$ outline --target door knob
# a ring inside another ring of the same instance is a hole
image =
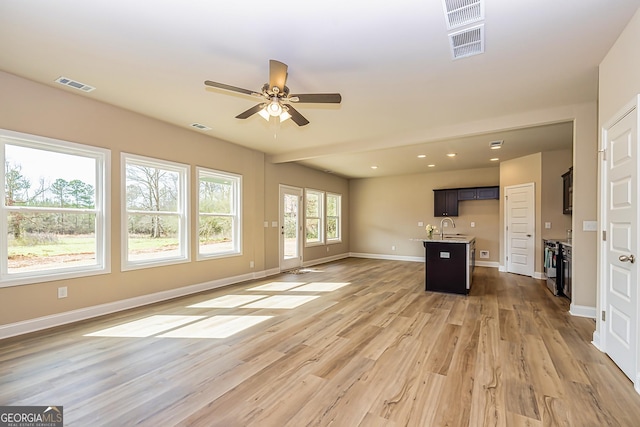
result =
[[[633,254],[626,256],[627,255],[623,255],[619,256],[619,261],[624,262],[629,262],[633,264],[635,262],[635,258]]]

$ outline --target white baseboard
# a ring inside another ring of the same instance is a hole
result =
[[[602,344],[600,339],[600,335],[598,330],[595,330],[593,334],[592,344],[599,350],[604,353],[604,349],[602,348]]]
[[[360,258],[390,260],[404,261],[417,262],[424,262],[424,256],[419,257],[411,256],[403,256],[383,254],[358,253],[357,253],[352,252],[348,255],[351,257]]]
[[[475,266],[479,267],[498,268],[499,268],[499,264],[498,262],[488,261],[480,261],[476,260],[475,262]]]
[[[0,339],[2,339],[46,329],[121,311],[171,299],[218,288],[245,281],[259,278],[267,277],[267,273],[262,271],[231,277],[206,282],[160,292],[108,303],[55,314],[4,325],[0,325]],[[270,275],[279,273],[278,268],[274,273],[269,269]]]
[[[569,313],[574,316],[596,319],[596,307],[586,306],[582,306],[571,303]]]

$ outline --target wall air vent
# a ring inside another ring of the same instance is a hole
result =
[[[480,25],[467,29],[453,33],[450,33],[449,36],[453,59],[458,59],[475,55],[480,54],[484,52],[484,24],[480,24]]]
[[[189,126],[191,126],[195,128],[200,130],[207,131],[211,130],[212,128],[206,126],[199,123],[193,123]]]
[[[445,13],[447,25],[449,30],[461,27],[484,19],[484,4],[482,0],[443,0],[443,5]]]
[[[90,92],[96,89],[95,88],[95,87],[90,86],[68,78],[62,76],[55,80],[55,82],[84,92]]]

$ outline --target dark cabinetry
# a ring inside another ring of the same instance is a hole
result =
[[[458,216],[458,202],[468,200],[476,200],[499,199],[499,186],[492,186],[490,187],[480,187],[464,188],[450,189],[434,190],[434,216]]]
[[[448,190],[434,190],[434,216],[458,216],[458,190],[454,189],[450,189]]]
[[[571,167],[569,171],[562,175],[563,183],[563,214],[572,214],[572,207],[573,185],[573,172]]]
[[[428,242],[424,244],[425,248],[425,290],[461,294],[467,294],[468,290],[466,284],[467,276],[467,245],[459,243],[448,243]]]
[[[499,199],[499,187],[495,186],[490,187],[464,188],[458,189],[458,200],[480,200],[495,199]]]

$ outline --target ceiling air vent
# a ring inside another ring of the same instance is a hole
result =
[[[95,88],[95,87],[90,86],[68,78],[62,76],[55,80],[55,82],[56,82],[63,85],[71,87],[84,92],[90,92],[96,89]]]
[[[504,142],[503,140],[497,140],[495,141],[491,141],[490,144],[490,149],[497,149],[501,148]]]
[[[199,123],[192,123],[191,126],[200,130],[207,131],[211,130],[211,128],[206,126]]]
[[[484,24],[480,24],[482,25],[449,34],[450,43],[452,51],[452,55],[454,59],[458,59],[474,55],[480,54],[484,52]]]
[[[482,0],[443,0],[443,5],[446,17],[447,26],[449,30],[467,25],[484,19],[484,5]]]

